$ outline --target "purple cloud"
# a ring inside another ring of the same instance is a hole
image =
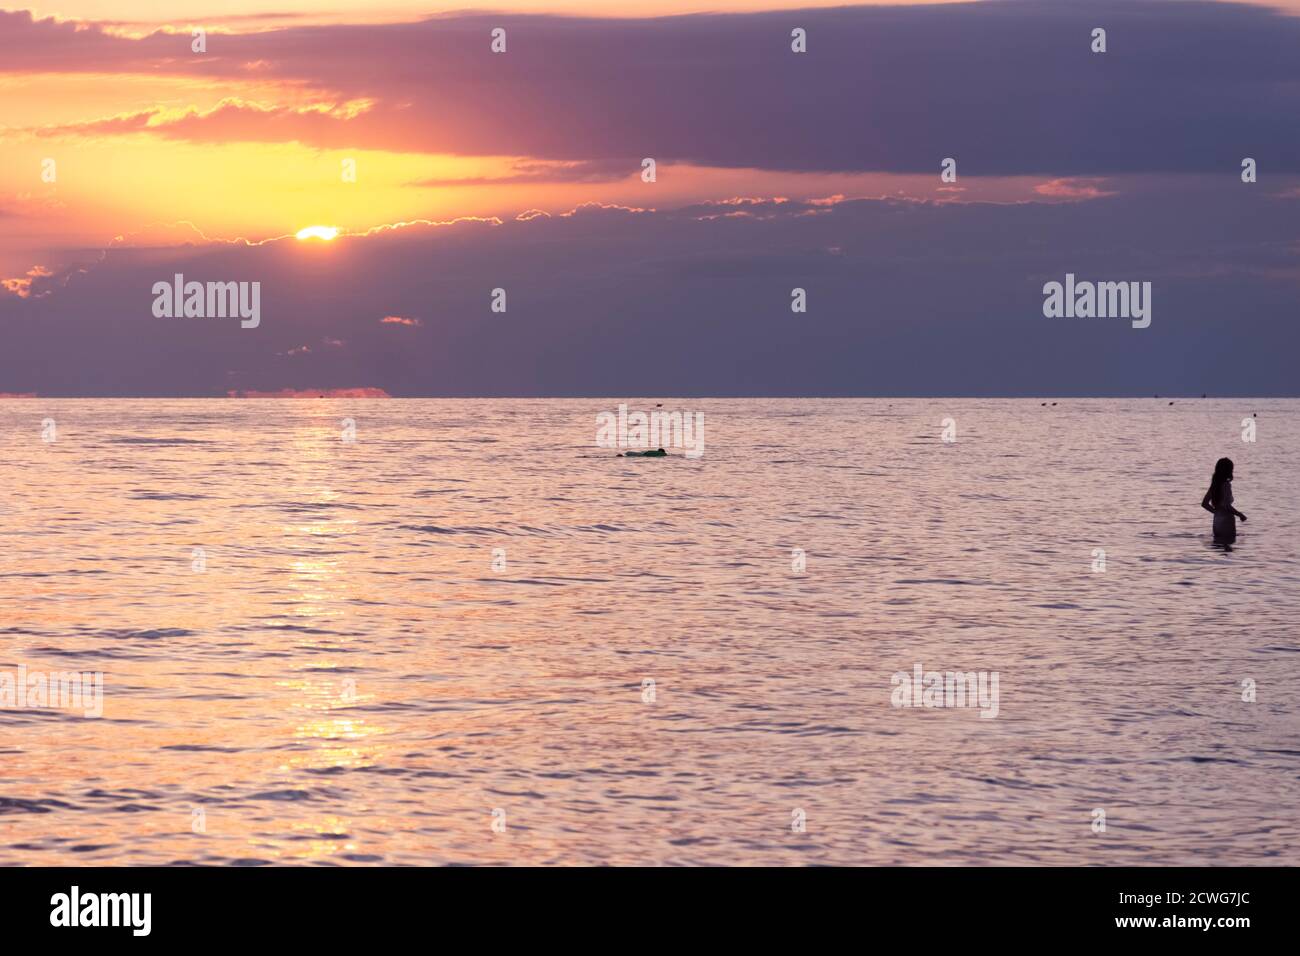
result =
[[[398,229],[311,247],[287,239],[262,245],[113,250],[86,270],[33,277],[30,297],[0,293],[0,391],[50,394],[215,395],[233,391],[375,386],[396,395],[1079,394],[1298,394],[1294,363],[1300,339],[1293,317],[1300,285],[1300,207],[1253,186],[1201,180],[1081,202],[967,203],[851,199],[827,204],[754,200],[653,212],[587,205],[570,215]],[[1096,281],[1150,281],[1153,289],[1152,325],[1141,331],[1114,319],[1048,319],[1042,314],[1043,285],[1069,274]],[[151,285],[178,272],[197,281],[260,281],[261,324],[244,330],[237,319],[153,318]],[[277,354],[325,339],[345,340],[347,348],[315,348],[290,360]],[[791,289],[807,290],[808,313],[791,313]],[[495,314],[489,306],[494,288],[507,290],[508,311]],[[383,323],[383,316],[422,317],[418,327]],[[715,216],[725,206],[762,215]],[[1225,342],[1232,342],[1233,362],[1223,363]]]
[[[1040,173],[1059,177],[1144,172],[1216,172],[1228,175],[1249,155],[1271,174],[1300,172],[1300,126],[1287,120],[1300,113],[1300,20],[1263,7],[1207,2],[1004,0],[996,2],[917,7],[871,7],[639,19],[458,15],[394,25],[288,27],[251,34],[210,36],[208,54],[190,54],[188,34],[154,34],[138,40],[0,12],[0,71],[126,71],[205,76],[216,81],[279,80],[319,91],[322,109],[228,103],[214,110],[166,120],[149,112],[106,120],[101,132],[131,132],[150,119],[154,134],[204,141],[293,139],[312,145],[520,156],[609,166],[646,157],[718,166],[789,170],[933,172],[943,157],[957,157],[963,175]],[[508,29],[508,53],[491,54],[488,31],[498,25]],[[1090,52],[1090,32],[1100,24],[1108,30],[1108,53]],[[791,53],[790,30],[807,29],[808,53]]]

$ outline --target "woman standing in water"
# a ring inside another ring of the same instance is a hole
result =
[[[1247,521],[1247,516],[1233,508],[1233,495],[1231,486],[1233,477],[1233,461],[1227,457],[1217,460],[1210,487],[1202,501],[1202,507],[1213,513],[1213,532],[1215,539],[1229,541],[1235,538],[1236,531],[1235,518],[1239,517],[1243,522]]]

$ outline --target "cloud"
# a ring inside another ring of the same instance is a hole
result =
[[[20,13],[0,13],[0,71],[185,76],[237,89],[255,73],[260,83],[280,83],[293,105],[226,102],[215,109],[173,117],[151,112],[97,120],[96,133],[168,136],[203,142],[292,140],[319,148],[352,147],[431,153],[533,157],[514,174],[525,182],[612,175],[624,161],[650,155],[663,164],[806,171],[934,172],[943,157],[956,157],[962,175],[1036,175],[1090,177],[1142,172],[1233,173],[1247,154],[1273,173],[1300,173],[1300,125],[1285,120],[1300,113],[1300,19],[1263,7],[1177,0],[1101,0],[1086,5],[1058,0],[1011,0],[936,6],[870,6],[798,11],[798,23],[808,31],[808,53],[790,52],[790,12],[609,19],[511,15],[450,15],[407,24],[300,26],[210,37],[208,54],[191,54],[189,34],[155,33],[136,39]],[[488,52],[489,29],[500,24],[508,28],[508,53]],[[1110,52],[1090,52],[1090,30],[1105,22]],[[304,94],[320,101],[303,109]]]
[[[41,265],[36,265],[26,272],[25,276],[12,278],[0,278],[0,288],[21,298],[29,298],[33,293],[33,284],[39,280],[51,277],[55,274]],[[38,291],[37,295],[46,294]]]
[[[564,215],[418,226],[340,237],[324,251],[285,239],[256,245],[214,243],[109,249],[96,263],[37,280],[48,296],[0,295],[0,382],[6,390],[51,395],[206,395],[376,387],[394,395],[754,395],[1297,394],[1294,358],[1300,347],[1293,307],[1300,292],[1300,225],[1293,204],[1254,186],[1195,176],[1152,190],[1076,202],[1043,201],[1004,203],[845,198],[822,204],[757,196],[655,211],[588,205]],[[1152,326],[1136,331],[1122,320],[1044,318],[1042,286],[1068,273],[1092,281],[1152,281]],[[245,331],[235,319],[153,319],[151,284],[178,271],[196,281],[260,281],[261,325]],[[325,339],[347,340],[348,348],[317,348],[288,362],[275,354]],[[808,313],[790,312],[793,288],[807,290]],[[507,312],[491,311],[494,288],[507,290]],[[727,209],[763,213],[734,217],[703,214]],[[1232,342],[1233,362],[1223,363],[1224,342]]]
[[[1043,196],[1066,199],[1092,199],[1115,195],[1115,192],[1103,189],[1106,180],[1101,178],[1076,177],[1072,178],[1059,178],[1035,186],[1034,191]]]
[[[380,320],[381,324],[390,325],[397,325],[411,327],[421,327],[423,324],[420,319],[393,315],[389,315],[384,317]]]
[[[39,137],[54,137],[72,135],[88,137],[140,133],[150,133],[170,139],[204,143],[244,141],[263,142],[320,141],[322,130],[333,120],[350,120],[367,112],[374,105],[366,101],[343,103],[321,103],[296,107],[284,107],[245,101],[237,97],[228,97],[209,110],[152,108],[84,122],[40,127],[32,131]]]
[[[568,183],[601,183],[616,182],[639,174],[641,168],[639,158],[629,157],[620,159],[589,161],[552,162],[533,160],[521,160],[513,163],[509,175],[454,178],[430,178],[410,184],[419,187],[432,188],[436,187]]]
[[[292,389],[288,388],[268,391],[248,390],[229,390],[226,397],[239,398],[284,398],[299,399],[322,398],[392,398],[384,389],[372,387],[349,387],[351,388]]]

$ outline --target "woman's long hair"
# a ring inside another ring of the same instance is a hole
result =
[[[1233,463],[1231,459],[1225,457],[1219,459],[1216,463],[1210,486],[1209,493],[1211,504],[1217,509],[1220,505],[1220,499],[1225,481],[1231,481],[1233,472]]]

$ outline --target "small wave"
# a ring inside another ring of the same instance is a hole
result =
[[[267,791],[251,795],[246,799],[255,800],[262,800],[286,802],[308,801],[317,798],[311,791],[296,789],[285,789],[281,790]]]
[[[159,438],[129,437],[127,438],[109,438],[104,441],[108,444],[144,445],[154,446],[187,445],[202,445],[215,444],[215,441],[179,438]]]
[[[52,798],[37,799],[33,800],[18,798],[0,797],[0,815],[16,813],[49,813],[59,809],[79,809],[75,806]]]
[[[146,660],[148,656],[113,647],[81,649],[65,649],[49,646],[32,648],[30,652],[34,657],[47,656],[62,658],[79,659],[83,658],[129,660]]]
[[[473,526],[448,528],[435,525],[400,525],[400,529],[415,531],[423,533],[448,535],[465,534],[481,535],[490,534],[510,534],[503,529]]]
[[[96,636],[117,640],[153,640],[176,637],[185,637],[194,636],[196,632],[181,628],[160,628],[158,629],[139,630],[121,629],[108,629],[92,633]]]
[[[564,586],[563,582],[540,579],[530,579],[532,578],[518,579],[480,578],[479,581],[483,583],[504,584],[512,584],[546,586],[560,587]]]
[[[177,493],[138,492],[127,496],[133,500],[203,500],[211,497],[206,495]]]

